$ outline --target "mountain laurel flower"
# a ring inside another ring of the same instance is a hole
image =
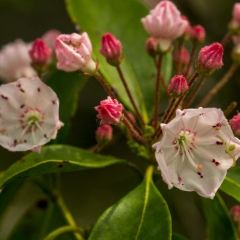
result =
[[[224,50],[221,44],[216,42],[208,46],[206,46],[201,49],[199,53],[198,57],[196,61],[196,69],[199,74],[205,76],[212,74],[215,70],[223,66],[223,64],[222,59]]]
[[[167,124],[161,124],[163,135],[161,140],[153,145],[153,148],[156,149],[155,154],[163,180],[167,183],[169,190],[174,186],[185,191],[196,191],[199,195],[212,199],[223,181],[229,168],[233,166],[240,155],[240,140],[235,137],[223,113],[220,109],[212,108],[200,108],[196,109],[176,110],[176,117]]]
[[[119,102],[115,99],[112,99],[112,98],[108,96],[106,100],[101,101],[99,106],[96,106],[95,109],[96,110],[98,111],[97,118],[101,119],[100,124],[100,125],[107,124],[115,124],[119,123],[122,116],[122,112],[123,108],[122,104],[118,103]]]
[[[105,144],[111,141],[112,139],[112,134],[113,130],[111,126],[106,124],[104,125],[99,126],[97,130],[96,131],[96,138],[98,143],[101,144]]]
[[[180,65],[182,70],[185,70],[188,65],[190,61],[190,57],[189,52],[186,48],[182,47],[182,48],[179,49],[181,50],[177,50],[174,55],[173,57],[173,61],[176,68],[176,70],[179,65]]]
[[[31,45],[26,43],[19,39],[14,42],[6,45],[1,49],[0,54],[0,78],[5,81],[8,82],[14,81],[22,77],[32,77],[37,75],[36,71],[34,69],[31,65],[31,59],[29,55],[29,51],[31,47]]]
[[[56,93],[49,87],[41,81],[37,76],[33,78],[23,78],[11,83],[0,85],[0,145],[10,151],[21,151],[32,150],[37,151],[40,147],[51,140],[56,138],[56,134],[63,124],[59,119],[59,102]]]
[[[240,223],[240,206],[238,205],[233,206],[230,210],[230,214],[235,222],[238,223]]]
[[[156,39],[158,45],[159,51],[163,53],[167,52],[171,48],[171,44],[173,40],[177,39],[179,37],[184,33],[188,23],[185,19],[182,19],[180,11],[176,7],[171,1],[160,1],[155,8],[151,10],[149,15],[141,19],[141,21],[145,29],[152,37]]]
[[[53,29],[50,30],[44,33],[42,37],[41,37],[44,42],[45,42],[48,47],[52,49],[52,51],[55,51],[55,43],[57,38],[61,33],[60,31]]]
[[[45,66],[50,58],[51,58],[52,51],[41,38],[39,38],[35,40],[31,49],[30,48],[29,54],[32,60],[32,63],[35,68],[41,68]]]
[[[191,26],[189,20],[186,16],[182,15],[181,17],[182,19],[187,21],[188,24],[187,25],[185,28],[184,32],[183,33],[178,39],[181,41],[186,41],[189,37],[191,30]]]
[[[121,63],[123,55],[122,54],[122,46],[120,41],[115,38],[115,36],[110,33],[107,33],[102,36],[102,41],[100,52],[106,59],[109,64],[114,66],[118,66]]]
[[[180,75],[177,75],[172,78],[170,83],[168,87],[169,93],[170,93],[172,97],[177,98],[181,96],[182,96],[183,93],[187,91],[189,87],[188,86],[187,81],[184,76]]]
[[[193,46],[197,46],[196,47],[203,43],[205,39],[206,35],[205,29],[200,25],[198,25],[194,26],[191,30],[190,37],[191,43],[192,41]]]
[[[72,33],[71,35],[63,34],[59,35],[56,40],[56,48],[55,46],[56,56],[58,61],[57,64],[57,68],[64,71],[69,72],[80,70],[86,73],[90,74],[94,74],[96,70],[96,63],[93,61],[92,56],[92,45],[89,38],[87,33],[82,33],[84,34],[80,35],[76,33]]]
[[[232,129],[234,134],[238,136],[240,136],[240,113],[239,113],[233,117],[229,122],[230,125]]]

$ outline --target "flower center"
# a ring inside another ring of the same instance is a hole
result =
[[[176,139],[177,149],[179,150],[180,154],[181,155],[185,156],[189,161],[193,167],[198,169],[202,169],[202,165],[197,165],[193,160],[193,155],[191,151],[195,148],[194,143],[196,134],[192,132],[189,130],[181,130],[179,134],[177,135]]]

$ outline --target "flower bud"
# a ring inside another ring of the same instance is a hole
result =
[[[186,26],[184,31],[182,35],[178,38],[180,41],[186,41],[188,38],[190,34],[191,30],[191,26],[189,21],[187,17],[183,15],[181,17],[182,19],[187,21],[187,26]]]
[[[108,97],[107,99],[100,102],[100,105],[95,107],[95,111],[96,109],[98,111],[97,118],[101,119],[100,124],[100,125],[107,124],[116,124],[120,122],[120,119],[122,115],[123,106],[115,99],[111,99],[111,97]]]
[[[52,53],[52,51],[46,44],[42,39],[39,38],[35,40],[31,49],[29,52],[30,58],[31,56],[33,66],[37,69],[44,67],[50,58]]]
[[[100,51],[101,54],[106,57],[107,62],[111,65],[116,66],[118,66],[121,62],[123,56],[122,55],[122,46],[120,41],[115,38],[115,36],[110,33],[107,33],[102,36],[102,43]]]
[[[44,34],[42,37],[43,40],[49,48],[51,48],[54,52],[55,48],[55,43],[57,38],[61,33],[60,31],[53,29],[51,30],[50,30],[45,33]]]
[[[157,49],[156,40],[153,38],[148,38],[146,42],[146,50],[149,55],[154,58],[157,54],[158,53],[156,47]]]
[[[233,8],[232,15],[232,19],[229,24],[228,27],[229,28],[229,32],[234,35],[239,35],[240,33],[240,3],[235,3]]]
[[[206,35],[205,30],[201,25],[197,25],[193,27],[190,34],[190,39],[193,45],[194,46],[198,46],[204,42]]]
[[[215,70],[223,66],[222,58],[223,56],[223,48],[221,44],[216,42],[216,43],[211,44],[210,46],[206,46],[201,49],[199,53],[198,57],[196,61],[196,69],[199,74],[205,76],[212,74],[214,71]]]
[[[178,49],[174,55],[173,60],[174,64],[176,68],[180,65],[182,70],[185,70],[188,64],[189,64],[190,58],[188,50],[186,48],[182,47],[179,52],[179,50]]]
[[[239,44],[235,46],[232,51],[231,55],[233,60],[236,64],[240,64],[240,45]]]
[[[230,214],[235,222],[239,223],[240,221],[240,206],[238,205],[234,206],[230,209]]]
[[[57,68],[59,69],[67,72],[71,72],[79,70],[83,71],[85,73],[94,74],[96,70],[96,64],[93,60],[91,54],[92,56],[92,45],[89,38],[87,33],[84,33],[81,35],[74,33],[70,34],[72,35],[63,34],[59,35],[56,40],[56,56],[58,61],[57,64]]]
[[[230,125],[234,134],[238,136],[240,136],[240,113],[239,113],[233,117],[229,122]]]
[[[171,42],[181,36],[184,32],[188,23],[187,21],[181,18],[181,14],[174,4],[170,1],[160,1],[154,9],[149,12],[151,13],[144,18],[140,19],[145,29],[152,37],[156,39],[159,51],[163,53],[168,52],[171,48]]]
[[[177,98],[181,96],[183,93],[187,91],[189,87],[188,86],[186,79],[181,75],[175,75],[171,80],[171,81],[168,87],[169,92],[173,98]]]
[[[111,126],[106,124],[104,125],[99,126],[97,130],[96,131],[96,137],[97,141],[99,144],[103,144],[103,145],[107,143],[112,140],[112,134],[113,130]]]

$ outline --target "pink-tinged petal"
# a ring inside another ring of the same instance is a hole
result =
[[[57,68],[64,71],[70,72],[80,70],[86,73],[88,73],[92,74],[95,72],[96,68],[96,64],[92,59],[92,46],[89,38],[86,32],[81,35],[74,33],[73,33],[70,35],[63,34],[58,36],[56,40],[56,48],[55,48],[57,60],[58,60],[57,64]]]
[[[200,108],[196,109],[177,110],[175,118],[167,124],[161,124],[163,135],[162,140],[152,145],[155,150],[155,156],[164,181],[168,184],[169,188],[173,186],[185,191],[195,191],[200,195],[204,197],[213,198],[217,190],[223,181],[229,168],[233,166],[240,155],[240,140],[235,137],[223,113],[220,109],[212,108]]]
[[[56,138],[56,133],[62,125],[61,121],[59,119],[59,104],[57,96],[53,90],[42,82],[38,77],[33,78],[22,78],[15,82],[1,85],[0,90],[0,145],[11,151],[22,151],[38,149],[41,146],[48,142],[52,139]]]

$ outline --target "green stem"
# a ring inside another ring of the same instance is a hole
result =
[[[120,67],[121,66],[117,66],[116,68],[122,82],[127,94],[132,105],[135,111],[142,126],[146,125],[145,124],[143,119],[141,115],[133,98],[130,90],[124,76],[122,71]]]
[[[53,231],[46,236],[43,240],[53,240],[60,235],[67,232],[79,232],[80,234],[81,230],[78,227],[74,226],[64,226],[62,227],[61,227]],[[84,240],[84,238],[82,237],[78,239]]]
[[[154,121],[153,126],[156,131],[158,124],[158,111],[159,105],[160,93],[160,89],[161,73],[161,67],[162,61],[162,57],[160,54],[158,61],[156,65],[157,65],[157,70],[156,83],[155,96],[154,113]]]
[[[232,112],[235,107],[236,109],[237,104],[238,103],[234,101],[224,110],[224,114],[226,118],[231,112]]]

